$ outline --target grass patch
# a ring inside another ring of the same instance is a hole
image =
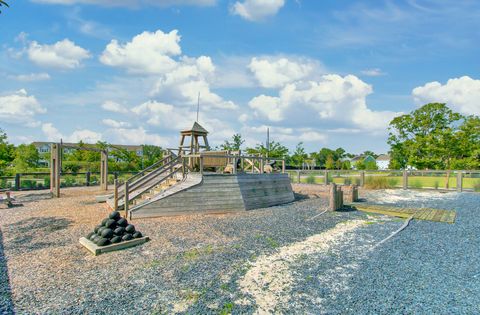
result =
[[[234,305],[232,302],[228,302],[224,304],[219,314],[222,315],[227,315],[232,313]]]
[[[309,175],[306,179],[306,183],[311,184],[315,184],[315,176],[313,174]]]
[[[409,186],[416,189],[420,189],[423,188],[423,183],[419,180],[415,180],[411,181],[411,182]]]
[[[480,180],[478,180],[474,182],[473,185],[473,190],[476,192],[480,192]]]
[[[395,187],[394,183],[392,178],[388,178],[383,176],[367,176],[365,180],[365,187],[368,189],[386,189]]]

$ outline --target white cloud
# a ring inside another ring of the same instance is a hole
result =
[[[49,67],[61,69],[73,69],[81,66],[81,62],[85,59],[90,58],[90,54],[89,51],[77,45],[68,39],[63,39],[65,40],[59,41],[52,45],[45,44],[43,45],[35,41],[30,42],[27,52],[29,59],[36,64],[43,67]]]
[[[114,138],[116,143],[121,144],[149,144],[161,146],[167,146],[172,143],[168,138],[160,136],[156,134],[152,134],[150,133],[142,127],[136,128],[118,128],[110,129],[108,132],[109,135]]]
[[[40,81],[48,80],[51,78],[49,74],[47,73],[32,73],[28,74],[12,75],[8,76],[8,77],[17,81],[23,82],[27,82]]]
[[[338,75],[325,75],[318,81],[298,82],[287,84],[284,88],[280,90],[278,97],[261,95],[254,98],[249,102],[249,106],[255,110],[256,117],[264,117],[271,121],[276,122],[284,121],[288,116],[289,120],[293,117],[302,117],[302,112],[308,114],[309,110],[315,112],[321,120],[341,122],[353,124],[366,130],[379,130],[384,129],[390,120],[399,113],[387,111],[374,111],[368,108],[366,102],[366,97],[372,93],[372,87],[365,83],[355,76],[349,75],[342,77]]]
[[[304,59],[302,60],[290,60],[284,57],[269,57],[259,58],[253,57],[248,67],[262,87],[271,88],[281,87],[288,83],[303,79],[312,74],[314,70],[319,70],[319,63],[311,60]]]
[[[195,6],[212,6],[216,4],[218,0],[31,0],[34,2],[39,3],[50,4],[69,5],[80,4],[99,5],[109,7],[136,7],[150,5],[162,7],[190,5]]]
[[[46,137],[48,142],[49,141],[59,142],[61,138],[65,142],[71,142],[76,143],[81,141],[85,143],[95,143],[103,139],[100,133],[96,132],[86,129],[76,130],[70,135],[65,135],[60,132],[52,123],[44,123],[41,127],[42,131]]]
[[[46,113],[47,109],[43,108],[33,95],[29,95],[25,89],[22,89],[10,95],[0,96],[0,121],[4,123],[24,124],[30,127],[34,127],[39,123],[36,119],[35,115]]]
[[[467,115],[473,114],[478,115],[480,114],[480,80],[475,80],[468,76],[462,76],[464,77],[450,79],[443,85],[438,82],[430,82],[422,86],[413,89],[412,94],[416,103],[421,104],[430,103],[432,102],[445,103],[453,109]]]
[[[103,119],[102,122],[104,125],[113,128],[126,128],[130,127],[130,123],[126,122],[118,121],[112,119],[106,118],[108,119]]]
[[[379,68],[374,68],[370,69],[366,69],[361,71],[361,75],[362,74],[366,76],[374,76],[372,77],[378,76],[382,76],[387,75]]]
[[[238,1],[234,3],[231,9],[231,14],[238,15],[247,20],[254,21],[259,21],[274,15],[284,6],[285,0],[245,0],[242,2]]]
[[[125,114],[129,112],[129,110],[124,106],[118,103],[108,100],[110,101],[105,101],[101,106],[104,110],[112,112]]]
[[[101,62],[107,65],[125,68],[132,73],[145,73],[158,74],[173,70],[177,64],[175,60],[170,57],[176,56],[181,54],[180,41],[180,37],[176,29],[168,33],[163,33],[160,29],[155,32],[144,32],[134,37],[130,42],[123,44],[119,44],[117,40],[112,40],[106,47],[100,58]]]

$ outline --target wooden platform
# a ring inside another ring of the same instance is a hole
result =
[[[130,219],[151,217],[205,213],[218,213],[235,212],[277,205],[294,201],[294,197],[289,178],[287,174],[244,174],[205,174],[198,179],[198,174],[189,174],[188,176],[196,177],[197,182],[182,189],[176,189],[172,192],[166,191],[165,195],[153,199],[145,203],[130,209]]]
[[[142,244],[149,241],[149,237],[144,237],[118,243],[104,246],[101,247],[84,237],[83,237],[78,241],[92,253],[96,256],[104,253],[128,248]]]
[[[403,208],[391,206],[379,205],[368,205],[359,203],[355,203],[351,205],[361,211],[382,214],[404,218],[408,218],[412,216],[414,219],[450,223],[454,223],[456,216],[456,212],[452,210],[448,210],[428,208]]]

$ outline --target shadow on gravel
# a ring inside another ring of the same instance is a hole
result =
[[[338,212],[348,212],[359,211],[353,206],[345,205],[340,209],[335,210]]]
[[[0,314],[14,314],[14,306],[13,304],[11,288],[9,280],[7,264],[6,256],[5,256],[3,244],[3,235],[0,229]]]
[[[57,238],[53,241],[45,241],[46,237],[50,234],[66,229],[73,221],[64,218],[50,217],[43,217],[39,218],[29,218],[9,225],[10,233],[14,236],[12,240],[9,244],[9,248],[13,250],[30,251],[41,249],[45,247],[67,245],[68,240],[61,238]]]

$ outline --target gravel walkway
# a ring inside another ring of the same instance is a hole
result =
[[[402,202],[411,206],[423,205],[433,207],[454,208],[458,211],[458,222],[454,225],[426,222],[415,222],[404,231],[383,244],[375,246],[405,222],[399,219],[356,212],[328,212],[310,220],[326,208],[326,201],[319,199],[302,200],[286,205],[229,215],[188,216],[138,220],[133,222],[142,233],[151,237],[152,241],[135,248],[94,257],[78,244],[78,239],[95,226],[107,213],[105,206],[93,203],[93,195],[100,193],[93,188],[63,189],[67,198],[25,203],[23,207],[0,210],[0,313],[12,313],[12,306],[18,314],[165,314],[180,313],[197,314],[260,313],[264,312],[327,314],[348,313],[412,313],[442,310],[447,313],[473,310],[478,293],[478,256],[473,249],[479,245],[472,228],[478,223],[472,206],[478,207],[480,197],[472,194],[450,194],[431,198],[437,205],[428,200],[430,193],[421,198],[409,196],[409,192],[367,192],[369,201],[389,200],[398,193],[393,203]],[[448,287],[463,290],[442,296]],[[432,289],[430,285],[439,285],[439,290]],[[4,271],[7,266],[9,279]],[[3,252],[1,242],[3,232]]]

